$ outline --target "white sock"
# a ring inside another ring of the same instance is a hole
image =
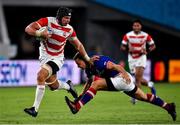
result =
[[[61,82],[63,81],[58,80],[59,85],[58,90],[62,89],[69,90],[70,88],[70,86],[65,82]]]
[[[38,111],[40,104],[45,92],[45,85],[37,85],[36,90],[35,98],[34,102],[33,107],[35,107],[35,110]]]
[[[155,84],[151,81],[148,82],[148,87],[152,88],[154,85]]]

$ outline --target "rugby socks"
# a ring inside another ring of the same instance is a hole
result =
[[[33,107],[35,107],[36,113],[38,111],[40,104],[45,92],[45,85],[37,85],[36,90],[35,98],[34,102]]]
[[[155,95],[156,95],[156,90],[154,86],[154,83],[151,81],[148,82],[148,86],[151,90],[151,93]]]
[[[151,93],[155,95],[156,95],[156,90],[153,86],[151,89]]]
[[[90,101],[92,98],[93,100],[93,98],[96,94],[97,91],[93,88],[91,88],[93,87],[89,88],[79,101],[76,103],[76,109],[78,110],[84,105]]]
[[[148,102],[150,102],[150,103],[161,107],[167,110],[168,111],[169,110],[169,106],[168,103],[165,102],[160,98],[159,97],[152,94],[147,94]]]
[[[69,90],[70,88],[70,86],[65,82],[61,82],[63,81],[58,80],[59,85],[58,90],[61,89]]]

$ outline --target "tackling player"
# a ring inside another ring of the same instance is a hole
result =
[[[132,76],[127,72],[119,65],[114,63],[114,61],[110,58],[106,56],[99,56],[99,59],[94,60],[93,57],[92,58],[94,61],[93,65],[89,65],[83,58],[79,53],[77,53],[74,58],[76,63],[77,64],[79,68],[81,68],[85,70],[88,78],[88,80],[85,87],[83,92],[80,97],[73,102],[69,100],[69,99],[66,95],[65,98],[66,102],[70,109],[73,114],[75,114],[87,103],[94,98],[94,97],[99,90],[112,91],[123,91],[128,95],[139,100],[161,107],[161,108],[166,110],[171,116],[174,121],[176,120],[176,113],[175,104],[173,103],[168,103],[164,101],[159,97],[154,95],[155,94],[146,94],[137,86],[134,83]],[[101,77],[101,79],[92,82],[93,76],[95,75]]]
[[[53,90],[64,89],[68,91],[76,98],[77,94],[72,85],[70,82],[65,83],[57,79],[57,75],[56,75],[63,65],[64,61],[64,49],[67,39],[77,50],[87,62],[91,61],[84,48],[84,47],[77,37],[75,31],[71,25],[69,25],[71,18],[71,14],[72,10],[68,8],[64,7],[60,7],[57,12],[57,13],[56,17],[49,17],[41,18],[38,20],[29,24],[25,29],[26,33],[32,36],[41,38],[39,50],[40,52],[39,60],[41,65],[41,67],[37,75],[37,85],[34,103],[32,107],[28,108],[25,108],[24,111],[28,114],[34,117],[36,117],[38,113],[38,110],[44,94],[45,90],[45,83],[49,86],[51,90]]]

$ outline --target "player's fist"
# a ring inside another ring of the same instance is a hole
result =
[[[46,39],[50,38],[52,35],[52,29],[48,27],[41,27],[38,31],[37,29],[35,33],[37,37],[40,37]]]
[[[93,62],[99,60],[100,56],[96,55],[92,56],[94,57],[91,57],[89,61],[90,65],[93,65],[95,63]]]

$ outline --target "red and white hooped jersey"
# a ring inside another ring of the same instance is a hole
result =
[[[134,31],[132,31],[128,32],[128,33],[124,35],[122,42],[123,45],[128,45],[128,46],[131,51],[131,53],[130,53],[133,58],[137,58],[140,57],[143,50],[144,49],[146,49],[146,44],[150,45],[150,46],[154,45],[154,42],[151,36],[145,32],[141,31],[139,34],[135,34]]]
[[[64,55],[64,48],[67,40],[71,40],[72,41],[76,39],[77,39],[76,33],[71,25],[68,24],[67,26],[63,26],[59,25],[55,17],[44,17],[46,18],[42,18],[35,22],[41,27],[47,26],[51,31],[52,29],[52,36],[45,41],[41,41],[41,45],[40,48],[46,51],[48,55],[55,56]]]

